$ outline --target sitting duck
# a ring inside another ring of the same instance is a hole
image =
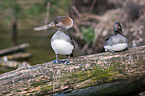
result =
[[[122,51],[127,49],[128,43],[128,39],[124,36],[122,34],[122,28],[120,23],[118,22],[116,22],[115,21],[113,30],[115,34],[114,36],[110,36],[105,40],[104,47],[105,51],[107,52],[107,51],[115,53],[113,52],[117,51]]]

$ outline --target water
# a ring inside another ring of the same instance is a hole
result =
[[[30,26],[28,30],[28,28],[24,29],[24,28],[20,30],[18,30],[18,44],[27,43],[31,44],[30,45],[30,47],[26,48],[26,51],[30,53],[32,53],[32,57],[28,59],[28,63],[33,66],[33,65],[40,64],[44,63],[49,62],[55,59],[55,55],[54,52],[51,47],[50,40],[52,36],[56,31],[56,29],[52,28],[46,31],[41,31],[39,32],[33,31],[33,27],[32,26],[30,30]],[[0,30],[0,50],[7,48],[12,47],[11,34],[10,30],[6,29],[8,30]],[[76,51],[77,48],[78,50],[77,45],[74,52],[74,57],[76,57],[79,53],[79,51]],[[65,56],[59,56],[60,59],[65,58],[67,57]],[[15,69],[12,68],[10,69],[7,70],[9,71],[5,71],[3,72],[7,72]],[[2,72],[0,72],[0,73],[4,73]],[[4,71],[4,68],[3,69]]]
[[[40,63],[48,62],[53,60],[54,58],[55,60],[55,55],[51,47],[50,43],[50,39],[52,35],[53,35],[55,30],[44,31],[38,32],[33,31],[33,29],[25,29],[21,30],[18,30],[18,44],[27,43],[31,44],[30,45],[30,47],[26,48],[26,51],[32,53],[32,57],[27,61],[32,65],[34,65]],[[0,30],[0,50],[6,48],[7,48],[12,46],[11,35],[10,31],[8,30]]]

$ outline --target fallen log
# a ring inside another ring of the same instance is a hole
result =
[[[6,61],[0,60],[0,66],[3,66],[13,68],[17,68],[17,67],[20,62],[14,61]]]
[[[106,52],[97,54],[82,56],[75,58],[71,59],[70,65],[60,64],[54,64],[51,62],[46,63],[42,64],[37,64],[36,66],[19,68],[13,71],[0,75],[0,95],[51,95],[53,94],[61,96],[65,95],[70,96],[68,95],[75,96],[91,96],[110,95],[115,94],[116,96],[120,95],[129,94],[133,92],[137,91],[145,85],[145,46],[142,46],[138,47],[132,48],[126,51],[113,53]]]
[[[18,52],[20,53],[10,54],[12,55],[7,55],[7,59],[10,60],[18,60],[27,59],[31,57],[33,55],[31,53],[23,52]]]
[[[29,44],[25,43],[26,44],[23,44],[13,47],[1,50],[0,51],[0,56],[2,56],[14,53],[24,51],[24,48],[29,47]]]
[[[7,61],[1,59],[0,62],[0,73],[2,73],[10,71],[21,67],[21,68],[24,67],[30,67],[30,65],[26,62],[20,62],[7,60]]]

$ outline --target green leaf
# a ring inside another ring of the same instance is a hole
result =
[[[82,27],[81,31],[83,35],[82,34],[82,39],[89,44],[93,42],[95,37],[94,31],[92,27],[90,26],[88,27]]]
[[[35,4],[31,7],[25,11],[29,18],[34,18],[39,17],[42,13],[46,12],[46,6],[44,6],[38,3]]]

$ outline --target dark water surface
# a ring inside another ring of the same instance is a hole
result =
[[[25,29],[23,30],[18,30],[18,44],[27,43],[31,44],[30,45],[30,47],[26,48],[26,51],[32,53],[32,57],[27,61],[32,65],[36,65],[35,64],[47,62],[52,60],[55,59],[55,55],[52,49],[51,50],[50,40],[52,35],[54,34],[56,30],[54,30],[50,31],[50,30],[38,32],[33,31],[33,29]],[[5,48],[12,47],[11,34],[12,33],[8,30],[0,30],[0,50]]]

